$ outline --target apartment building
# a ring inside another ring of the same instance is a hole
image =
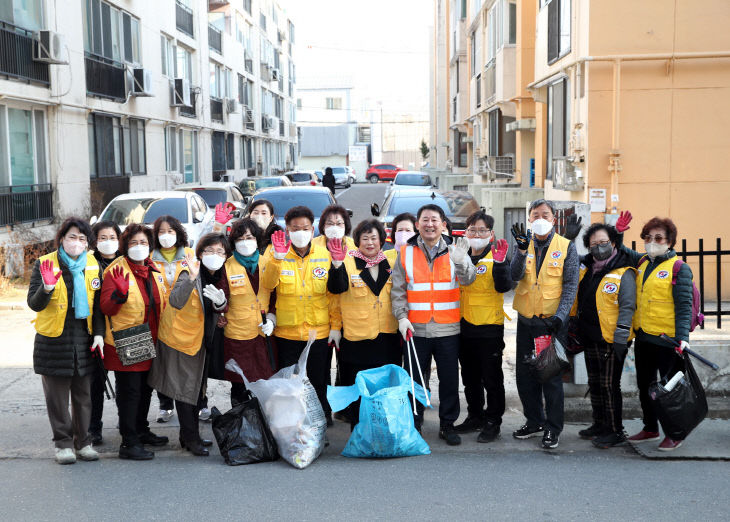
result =
[[[183,182],[235,179],[284,171],[296,163],[298,154],[295,95],[294,24],[274,0],[67,0],[3,0],[0,9],[0,123],[0,242],[7,242],[13,229],[33,229],[36,239],[47,239],[53,234],[53,224],[70,215],[91,216],[119,193],[170,189]]]

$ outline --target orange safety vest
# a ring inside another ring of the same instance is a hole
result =
[[[443,324],[456,323],[460,322],[460,293],[459,286],[455,273],[455,268],[448,253],[438,256],[433,262],[433,269],[429,268],[428,262],[424,253],[418,246],[406,245],[401,248],[400,260],[406,274],[407,292],[407,298],[409,311],[408,318],[413,323],[426,324],[432,320]]]

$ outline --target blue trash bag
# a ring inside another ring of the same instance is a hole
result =
[[[342,453],[345,457],[400,457],[431,454],[430,448],[415,428],[411,403],[408,395],[411,390],[412,381],[408,373],[401,367],[391,364],[359,372],[354,385],[343,387],[328,386],[327,397],[333,411],[340,411],[361,397],[359,422],[355,427]],[[415,382],[415,395],[417,400],[426,405],[427,401],[423,387]]]

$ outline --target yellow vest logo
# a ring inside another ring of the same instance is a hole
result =
[[[487,266],[482,264],[481,264],[476,267],[476,273],[481,275],[487,272]]]
[[[313,276],[314,277],[318,279],[324,278],[327,274],[327,270],[325,268],[321,267],[315,267],[312,272]]]
[[[669,276],[669,272],[666,270],[662,270],[657,273],[657,278],[661,279],[665,279]]]
[[[608,294],[612,294],[616,292],[618,289],[617,285],[615,283],[607,282],[604,286],[603,288],[603,292]]]
[[[96,290],[100,288],[100,285],[101,283],[99,278],[94,278],[93,280],[92,278],[91,285],[92,289]]]

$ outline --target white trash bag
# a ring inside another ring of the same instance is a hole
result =
[[[241,375],[247,388],[258,398],[272,434],[276,440],[281,457],[296,468],[303,469],[312,463],[323,451],[325,444],[326,420],[324,412],[314,388],[306,375],[306,365],[309,351],[314,339],[310,333],[310,338],[297,363],[282,369],[268,379],[263,379],[250,383],[244,376],[242,371],[233,359],[227,361],[226,368]]]

